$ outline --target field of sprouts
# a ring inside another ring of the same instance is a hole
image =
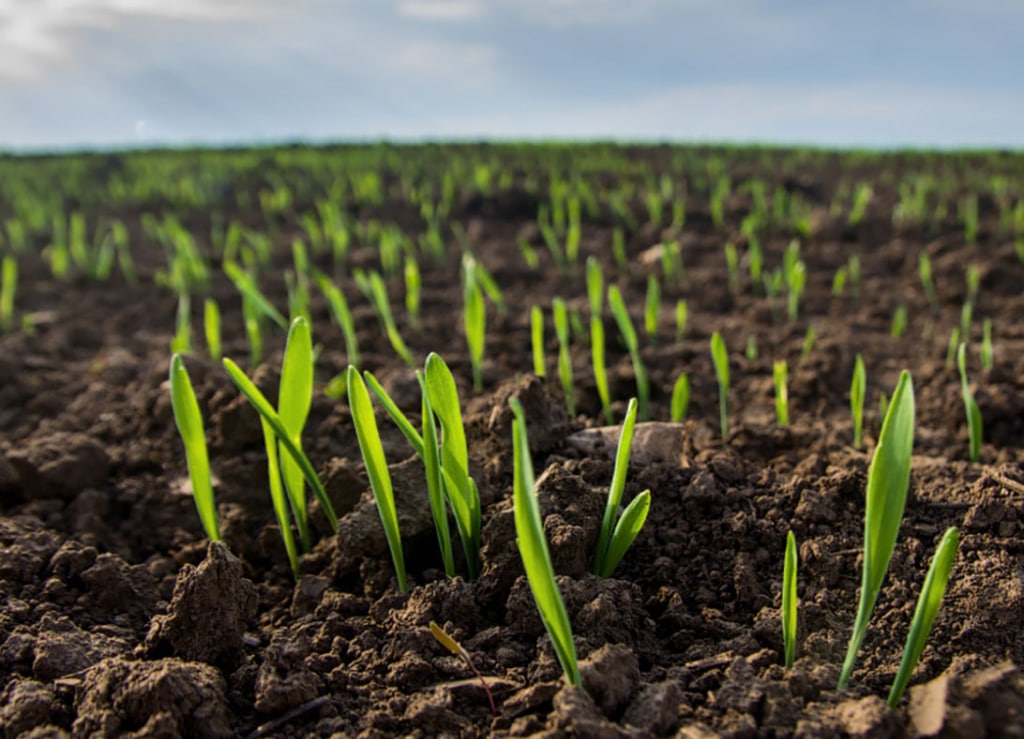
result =
[[[941,737],[1021,736],[1024,726],[1024,267],[1024,156],[1007,153],[885,153],[753,148],[535,144],[307,147],[0,158],[0,722],[4,737],[226,736]]]

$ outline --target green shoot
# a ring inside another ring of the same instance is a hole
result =
[[[832,297],[841,297],[844,293],[848,278],[848,274],[846,266],[841,266],[836,269],[833,278],[831,291]]]
[[[534,370],[534,374],[538,377],[546,377],[546,371],[544,345],[544,323],[543,312],[540,307],[535,305],[531,309],[530,317],[531,319],[531,342]]]
[[[629,352],[634,369],[637,388],[640,420],[645,422],[648,418],[649,382],[645,367],[639,352],[639,344],[635,330],[619,289],[615,284],[608,287],[608,302],[614,318]]]
[[[348,363],[354,366],[360,366],[360,357],[357,336],[353,319],[347,302],[341,290],[328,279],[326,275],[318,271],[313,272],[314,279],[327,301],[333,315],[341,328],[345,344]]]
[[[759,240],[754,236],[752,236],[749,243],[747,252],[748,258],[748,267],[750,278],[755,290],[758,290],[763,283],[763,264],[764,260],[763,251]]]
[[[308,321],[298,316],[293,322],[289,331],[282,365],[277,412],[282,424],[294,446],[302,450],[301,436],[311,407],[313,379],[313,356],[311,332]],[[297,528],[300,534],[304,550],[308,552],[312,546],[309,530],[303,474],[299,464],[290,456],[281,451],[281,472],[290,501]]]
[[[954,327],[951,331],[947,345],[947,349],[945,363],[946,370],[952,370],[955,365],[957,348],[960,343],[960,328]]]
[[[723,338],[719,332],[715,331],[711,338],[711,355],[719,387],[720,428],[723,440],[728,436],[728,424],[727,411],[729,384],[729,366],[726,346]]]
[[[980,270],[976,264],[972,264],[967,266],[965,276],[967,287],[967,292],[966,301],[972,304],[976,304],[980,285]]]
[[[755,335],[751,334],[747,340],[744,352],[746,359],[750,362],[756,361],[759,355],[756,337]]]
[[[730,292],[735,295],[739,293],[739,258],[737,248],[733,243],[730,242],[725,245],[724,250],[726,263],[728,274],[728,283]]]
[[[907,310],[905,304],[899,304],[895,309],[891,325],[890,333],[893,338],[900,338],[905,334],[907,323]]]
[[[630,400],[620,434],[615,460],[613,475],[598,541],[593,573],[603,577],[610,577],[621,559],[642,528],[650,508],[650,490],[645,491],[636,497],[619,516],[619,509],[625,484],[637,412],[636,398]]]
[[[251,368],[257,367],[262,359],[263,345],[262,341],[261,314],[259,310],[249,298],[243,295],[243,316],[246,335],[249,346],[249,363]]]
[[[175,353],[170,364],[170,384],[172,407],[176,425],[185,447],[187,465],[197,512],[208,537],[213,541],[221,540],[213,491],[211,474],[203,424],[199,406],[182,357]]]
[[[414,329],[418,330],[420,326],[422,279],[418,263],[414,257],[406,257],[404,265],[405,297],[406,310],[410,324]]]
[[[612,233],[612,251],[614,260],[620,274],[625,274],[628,269],[628,258],[626,248],[625,236],[622,227],[615,227]]]
[[[415,363],[408,348],[399,332],[391,310],[386,287],[380,273],[373,271],[368,275],[356,270],[353,275],[371,302],[381,325],[395,352],[408,365],[414,367]]]
[[[479,680],[489,700],[492,716],[498,716],[492,693],[487,683],[472,661],[467,650],[445,631],[435,621],[430,621],[429,626],[431,633],[438,642],[456,656],[461,658]]]
[[[512,426],[514,457],[513,502],[517,543],[529,585],[543,623],[551,641],[557,658],[569,683],[574,686],[582,686],[569,617],[556,581],[538,504],[524,412],[518,400],[514,398],[509,401],[515,416]]]
[[[297,580],[301,573],[298,553],[290,526],[289,509],[288,499],[283,488],[276,439],[273,430],[261,416],[261,424],[268,461],[268,475],[272,505],[293,574]]]
[[[604,280],[600,264],[595,257],[592,256],[587,258],[586,265],[586,284],[589,306],[591,317],[599,317],[603,310]]]
[[[191,352],[191,299],[189,294],[183,291],[179,293],[176,314],[176,331],[171,343],[171,352],[177,354],[183,354]]]
[[[961,390],[968,424],[969,438],[969,458],[972,463],[977,463],[980,459],[980,454],[982,439],[982,418],[980,410],[969,387],[966,371],[966,345],[961,343],[957,351],[957,363],[961,384]]]
[[[652,346],[655,344],[657,333],[661,295],[660,286],[656,275],[652,274],[648,277],[645,303],[644,320],[645,329],[649,341]]]
[[[207,298],[204,303],[204,330],[206,342],[211,359],[216,362],[220,362],[222,353],[221,338],[221,321],[220,310],[214,298]]]
[[[987,317],[983,321],[983,336],[980,351],[980,358],[983,371],[988,372],[992,369],[994,362],[994,357],[992,339],[992,319]]]
[[[518,247],[526,265],[531,270],[536,270],[539,266],[539,257],[535,248],[531,245],[527,239],[520,237],[517,242]]]
[[[798,561],[796,541],[793,533],[790,529],[787,535],[784,563],[781,614],[784,650],[784,662],[786,669],[792,669],[795,660],[797,636],[798,603],[797,596],[797,581]]]
[[[889,707],[896,708],[908,684],[923,651],[943,599],[955,559],[959,542],[959,534],[956,527],[950,527],[946,531],[937,549],[930,566],[915,609],[901,661],[887,700]]]
[[[922,251],[919,256],[919,274],[921,283],[931,308],[933,312],[938,313],[940,307],[933,279],[932,265],[929,256]]]
[[[567,308],[563,299],[555,297],[553,301],[553,320],[559,345],[558,360],[558,372],[566,402],[567,409],[570,416],[575,416],[575,407],[573,389],[573,371],[569,346],[570,335]]]
[[[433,410],[441,426],[441,467],[448,502],[452,508],[466,559],[470,580],[475,579],[480,573],[480,560],[481,510],[477,486],[469,474],[468,451],[456,384],[449,368],[442,358],[434,352],[427,357],[425,368],[425,382]]]
[[[863,446],[863,414],[866,386],[866,374],[865,365],[862,357],[859,352],[856,356],[850,395],[850,403],[854,432],[854,447],[860,450]]]
[[[14,256],[8,255],[3,258],[0,268],[0,331],[9,332],[14,328],[14,301],[18,278],[18,263]]]
[[[242,270],[235,262],[225,261],[223,265],[223,270],[246,300],[262,314],[268,317],[283,329],[288,329],[288,321],[267,299],[259,289],[252,275]]]
[[[253,407],[272,429],[279,443],[295,461],[301,469],[306,482],[312,488],[320,503],[332,531],[337,531],[337,518],[330,500],[312,464],[301,448],[294,444],[280,417],[260,390],[230,358],[224,358],[221,363],[232,381]]]
[[[421,386],[421,412],[423,435],[423,457],[427,482],[429,500],[445,571],[447,577],[451,578],[455,577],[455,565],[444,495],[444,482],[434,412],[423,375],[417,370],[417,379]]]
[[[476,260],[467,254],[463,258],[464,325],[469,356],[471,362],[474,391],[481,391],[483,386],[482,369],[486,332],[486,312],[484,298],[476,273]]]
[[[854,299],[858,299],[860,294],[861,274],[861,267],[859,257],[855,254],[848,257],[847,268],[847,272],[852,292]]]
[[[773,362],[773,381],[775,393],[775,407],[778,426],[781,428],[787,427],[789,423],[788,404],[788,389],[787,385],[788,371],[788,367],[785,360],[781,360]]]
[[[671,420],[674,422],[680,422],[685,418],[688,408],[690,396],[690,385],[688,374],[684,372],[679,375],[674,385],[672,393],[670,406]]]
[[[800,358],[801,362],[806,362],[809,358],[813,348],[816,338],[816,331],[814,326],[809,326],[805,334],[802,345]]]
[[[347,374],[349,404],[360,448],[392,558],[398,582],[399,592],[404,593],[408,591],[404,559],[391,479],[368,391],[358,369],[350,365]]]
[[[675,341],[677,344],[681,343],[684,337],[688,318],[688,307],[686,299],[679,299],[676,304],[675,317],[676,328],[675,335]]]
[[[969,340],[971,331],[970,332],[973,319],[973,302],[967,301],[962,305],[961,314],[960,331],[962,339],[966,341]]]
[[[888,409],[889,399],[884,391],[880,391],[878,400],[879,416],[880,419],[885,419]]]
[[[599,315],[592,315],[590,322],[590,335],[591,353],[595,385],[601,402],[603,413],[608,424],[613,423],[614,418],[611,406],[610,391],[607,376],[605,360],[605,333],[603,321]]]
[[[792,266],[786,277],[788,286],[787,299],[787,315],[790,321],[796,321],[798,317],[800,299],[805,289],[807,276],[806,267],[802,260],[797,260]]]
[[[853,671],[859,650],[865,636],[868,624],[891,558],[899,530],[909,485],[911,459],[914,436],[915,408],[913,386],[910,374],[904,369],[889,404],[868,473],[865,518],[864,550],[862,570],[862,584],[856,619],[838,684],[838,689],[845,688]]]

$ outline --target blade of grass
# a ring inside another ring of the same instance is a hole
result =
[[[181,356],[174,354],[170,364],[170,383],[172,407],[176,425],[185,447],[187,465],[197,511],[208,537],[213,541],[221,540],[212,484],[210,468],[201,413],[190,379]]]

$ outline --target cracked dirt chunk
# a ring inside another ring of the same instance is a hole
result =
[[[232,735],[221,675],[217,670],[203,663],[191,663],[172,658],[162,659],[149,662],[133,662],[115,658],[102,661],[87,672],[76,706],[78,717],[73,726],[74,736],[91,739],[133,732],[140,737],[149,734],[188,736],[198,739],[217,739]]]
[[[911,687],[908,712],[914,737],[942,737],[946,739],[964,739],[975,736],[1018,737],[1024,735],[1024,678],[1012,663],[1004,662],[989,668],[961,675],[961,669],[956,663],[941,675],[925,684]]]
[[[80,671],[101,659],[127,653],[132,647],[127,640],[99,633],[88,632],[80,628],[66,617],[47,613],[40,619],[36,636],[32,642],[32,673],[38,679],[48,681]]]
[[[300,629],[282,634],[269,645],[265,654],[265,661],[260,665],[256,679],[255,704],[256,710],[264,714],[277,714],[289,710],[317,697],[322,685],[320,678],[305,666],[305,661],[311,651],[311,645]]]
[[[565,684],[554,697],[553,702],[554,709],[547,722],[548,732],[541,735],[546,737],[571,736],[590,737],[594,739],[624,739],[643,736],[640,731],[631,727],[623,727],[617,725],[604,716],[588,692],[584,689]]]
[[[678,682],[670,680],[649,684],[640,692],[627,709],[622,720],[624,724],[633,726],[658,735],[669,733],[678,722],[680,705],[683,701],[683,694]]]
[[[604,714],[611,718],[616,718],[630,701],[638,689],[640,681],[639,665],[636,655],[628,648],[621,645],[609,644],[602,647],[580,662],[579,668],[583,685]]]
[[[153,617],[146,640],[146,649],[152,655],[162,656],[172,654],[188,661],[198,661],[230,666],[236,662],[241,652],[244,630],[255,614],[258,604],[254,584],[243,576],[241,564],[222,542],[210,542],[205,560],[198,567],[184,566],[178,576],[168,614]]]
[[[899,737],[903,732],[898,714],[887,706],[886,702],[880,697],[872,695],[860,699],[844,701],[835,708],[834,715],[844,735],[854,739],[883,739]]]
[[[16,679],[9,683],[0,695],[0,723],[5,739],[20,736],[34,727],[45,725],[51,721],[54,705],[54,695],[51,689],[42,683],[34,680],[22,680]]]
[[[88,488],[100,487],[106,482],[111,460],[102,445],[87,435],[79,433],[55,432],[40,439],[33,439],[22,448],[9,452],[8,459],[18,473],[21,488],[24,496],[31,499],[60,498],[66,500],[72,499],[81,491]]]

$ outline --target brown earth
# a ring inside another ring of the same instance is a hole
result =
[[[199,351],[186,360],[204,412],[226,546],[206,544],[189,492],[184,455],[172,418],[166,380],[176,298],[151,283],[163,257],[127,213],[142,282],[54,282],[42,259],[23,260],[17,307],[34,315],[35,331],[0,336],[0,725],[4,736],[420,736],[783,737],[1022,736],[1024,729],[1024,553],[1020,507],[1024,496],[1024,269],[991,210],[982,209],[979,243],[967,245],[955,215],[928,226],[896,229],[892,224],[893,187],[879,185],[865,221],[855,228],[825,209],[843,173],[827,161],[788,183],[817,207],[814,234],[801,245],[809,280],[799,321],[779,322],[745,279],[737,296],[728,291],[722,245],[738,233],[750,199],[731,197],[724,231],[711,225],[706,203],[691,200],[681,241],[686,283],[665,288],[660,335],[642,354],[652,378],[652,427],[640,426],[625,496],[650,488],[653,502],[648,523],[612,579],[588,574],[614,453],[593,431],[601,416],[587,348],[578,338],[572,350],[579,417],[569,418],[554,373],[555,339],[548,326],[549,381],[530,375],[528,308],[559,295],[587,315],[582,268],[560,275],[543,252],[540,271],[527,270],[515,243],[521,234],[541,245],[533,224],[537,198],[521,190],[464,197],[454,213],[510,301],[509,315],[489,314],[484,392],[472,393],[462,331],[457,244],[451,239],[446,264],[424,264],[423,326],[414,332],[400,307],[401,280],[389,285],[401,329],[417,358],[438,350],[452,366],[463,394],[471,456],[484,504],[483,575],[474,582],[444,579],[416,458],[382,411],[378,415],[399,498],[411,592],[399,595],[346,405],[317,393],[304,441],[343,519],[336,537],[314,512],[317,542],[294,583],[270,511],[260,423],[220,369]],[[879,425],[878,392],[890,393],[903,367],[914,376],[918,425],[910,497],[895,554],[850,689],[834,691],[859,594],[865,476]],[[545,526],[581,656],[585,690],[565,686],[522,573],[512,523],[509,399],[514,395],[525,404]],[[906,700],[895,712],[885,706],[918,592],[938,539],[953,524],[963,536],[950,588]],[[981,464],[970,464],[958,375],[945,365],[946,339],[960,318],[966,264],[979,266],[981,282],[970,368],[986,431]],[[418,392],[412,372],[395,357],[351,279],[339,281],[354,307],[365,362],[409,415],[418,421]],[[779,608],[784,539],[791,528],[800,542],[800,634],[796,667],[783,669]],[[647,225],[628,234],[631,268],[619,280],[639,328],[647,273],[642,254],[661,240],[659,230]],[[721,330],[731,350],[730,434],[723,443],[718,430],[718,393],[707,343],[713,330]],[[319,386],[346,367],[341,334],[314,300]],[[858,351],[868,366],[867,451],[853,449],[847,389]],[[246,357],[238,294],[221,274],[213,289],[224,311],[226,356]],[[608,316],[608,362],[618,418],[634,390],[632,369]],[[426,625],[439,622],[468,649],[496,696],[498,716],[466,666],[435,642]],[[772,360],[790,362],[791,427],[774,425]],[[608,223],[586,223],[582,248],[614,275]],[[694,391],[686,423],[668,425],[670,391],[679,371],[688,371]],[[855,253],[864,270],[859,295],[831,296],[832,274]],[[916,274],[919,251],[931,254],[942,309],[932,314]],[[254,377],[275,398],[283,334],[267,335],[270,356]],[[983,374],[976,359],[981,316],[994,318],[995,364]],[[777,265],[791,234],[779,227],[761,235],[768,267]],[[683,342],[673,343],[672,305],[687,297],[691,316]],[[416,212],[396,200],[372,215],[413,226]],[[904,339],[890,337],[891,313],[905,303],[910,319]],[[287,222],[277,234],[282,268],[297,227]],[[818,336],[808,359],[799,358],[807,326]],[[264,289],[282,307],[285,286],[265,280]],[[202,214],[185,223],[198,234],[209,232]],[[758,358],[743,356],[749,336],[757,337]],[[883,182],[884,164],[860,176]],[[373,265],[369,247],[353,257]]]

